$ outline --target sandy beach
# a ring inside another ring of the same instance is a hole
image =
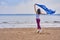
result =
[[[0,40],[60,40],[60,28],[42,28],[42,33],[36,33],[36,29],[34,28],[5,28],[1,29],[0,27]]]

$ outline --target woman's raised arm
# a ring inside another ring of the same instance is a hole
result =
[[[34,4],[34,9],[37,14],[36,9],[36,4]]]

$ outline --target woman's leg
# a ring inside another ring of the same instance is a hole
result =
[[[40,23],[40,19],[36,19],[37,25],[37,29],[41,29]]]

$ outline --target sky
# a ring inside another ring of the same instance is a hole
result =
[[[34,8],[34,4],[37,3],[46,5],[47,7],[53,10],[56,10],[56,13],[54,14],[60,14],[60,8],[59,10],[60,6],[60,0],[0,0],[0,14],[34,14],[35,13]],[[42,12],[44,12],[43,10]],[[41,10],[42,10],[42,9],[41,8]]]

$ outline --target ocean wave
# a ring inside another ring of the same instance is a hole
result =
[[[18,21],[12,22],[2,21],[4,22],[0,22],[0,24],[36,24],[36,22],[30,21],[26,21],[22,22]],[[59,23],[60,25],[60,21],[51,21],[53,22],[47,21],[43,21],[45,22],[41,22],[41,24],[44,23]]]

